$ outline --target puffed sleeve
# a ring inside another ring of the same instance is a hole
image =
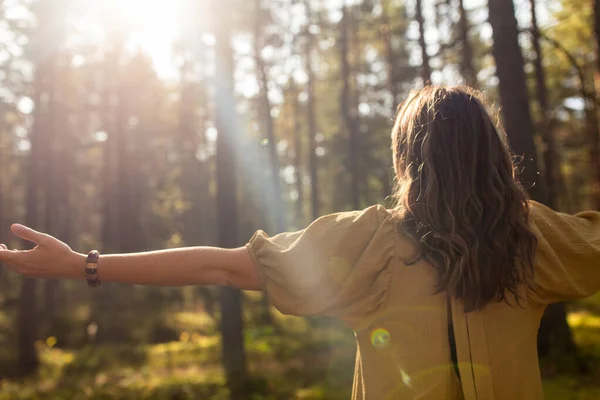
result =
[[[316,315],[332,316],[351,322],[377,310],[384,302],[390,285],[395,243],[395,226],[388,211],[383,206],[374,206],[362,211],[337,213],[319,218],[303,230],[269,237],[262,231],[257,231],[246,245],[261,276],[263,287],[273,305],[282,313],[301,316]]]
[[[578,299],[591,295],[600,290],[600,212],[589,211],[571,215],[557,212],[538,203],[531,202],[532,208],[533,229],[538,239],[535,261],[535,266],[533,292],[538,301],[545,304],[554,302]]]

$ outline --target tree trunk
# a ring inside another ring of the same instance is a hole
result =
[[[255,0],[255,15],[254,48],[257,78],[260,88],[259,99],[259,118],[262,123],[263,128],[266,132],[269,146],[271,169],[272,195],[268,196],[271,191],[267,191],[268,200],[267,204],[272,203],[273,207],[267,210],[273,213],[274,223],[274,229],[276,233],[281,233],[286,229],[286,225],[282,195],[279,157],[277,153],[277,145],[275,135],[275,130],[273,120],[271,113],[272,106],[269,98],[268,89],[268,77],[265,63],[261,55],[261,51],[264,47],[263,43],[264,39],[264,34],[263,30],[265,23],[262,17],[265,11],[261,4],[261,0]],[[263,293],[261,299],[261,323],[267,325],[273,325],[274,321],[271,312],[271,307],[266,293]]]
[[[545,143],[545,147],[543,157],[546,180],[548,206],[556,209],[559,192],[558,186],[561,180],[558,175],[560,172],[560,166],[551,122],[550,109],[548,101],[548,95],[545,76],[545,71],[543,65],[543,57],[540,44],[540,38],[536,12],[536,0],[530,0],[531,16],[532,25],[531,29],[532,37],[532,42],[535,55],[534,63],[536,80],[536,87],[537,101],[540,107],[541,123],[541,135]]]
[[[593,196],[597,207],[600,208],[600,129],[597,112],[598,108],[597,96],[594,83],[588,85],[584,69],[579,65],[573,54],[558,41],[540,33],[540,37],[546,40],[565,55],[577,72],[580,88],[579,88],[581,96],[584,100],[584,109],[586,125],[586,132],[590,143],[588,147],[589,151],[590,162],[592,166],[592,172],[594,176]]]
[[[58,65],[61,57],[56,57],[51,63],[49,71],[50,76],[48,92],[48,119],[45,124],[44,136],[45,157],[46,164],[44,168],[46,175],[44,182],[45,210],[45,221],[43,225],[46,232],[64,241],[69,239],[64,237],[65,232],[63,228],[63,211],[68,189],[66,183],[67,170],[64,165],[68,154],[64,151],[69,139],[64,136],[64,127],[67,117],[60,103],[62,100],[59,92],[66,83],[61,81],[63,74],[63,69]],[[51,330],[56,308],[56,293],[59,280],[49,279],[44,281],[44,295],[43,310],[40,319],[43,323],[42,331],[45,336],[55,335]]]
[[[291,77],[291,86],[290,88],[292,100],[293,135],[294,137],[294,162],[295,184],[298,197],[295,206],[296,219],[299,226],[304,226],[305,222],[304,203],[304,186],[302,170],[303,160],[302,161],[303,153],[301,122],[301,111],[298,96],[298,90],[295,81]]]
[[[273,206],[270,211],[274,213],[275,224],[274,228],[277,233],[282,233],[285,229],[285,217],[282,199],[282,195],[279,157],[277,153],[277,145],[273,120],[271,113],[272,106],[268,94],[268,78],[266,65],[261,55],[261,51],[264,46],[264,22],[262,16],[265,11],[261,5],[261,0],[255,0],[255,15],[254,48],[257,79],[260,89],[259,95],[260,101],[259,112],[259,116],[263,128],[266,133],[269,144],[269,150],[271,167],[272,189],[273,187],[272,202]]]
[[[523,58],[518,41],[518,31],[513,2],[504,0],[489,0],[489,19],[493,32],[493,54],[496,62],[497,74],[499,81],[499,90],[505,127],[511,147],[516,154],[523,156],[521,179],[533,199],[547,204],[547,197],[542,185],[536,183],[537,171],[534,140],[533,139],[533,125],[531,116],[525,75]],[[565,316],[559,309],[563,305],[557,304],[548,306],[540,331],[541,343],[552,332],[556,333],[561,332],[570,334],[555,335],[551,347],[556,348],[575,348]]]
[[[597,49],[596,57],[597,69],[597,75],[596,73],[597,81],[600,76],[600,0],[594,0],[593,13],[594,11],[594,27],[595,37]]]
[[[464,7],[464,0],[458,0],[459,18],[459,26],[461,45],[461,64],[460,62],[461,73],[467,85],[473,87],[477,87],[477,77],[473,62],[473,49],[469,37],[469,22],[467,13]]]
[[[237,229],[238,221],[237,217],[236,182],[235,170],[236,164],[234,147],[235,143],[237,118],[233,93],[233,52],[230,41],[230,32],[228,26],[229,21],[220,21],[216,28],[215,61],[215,125],[218,132],[216,161],[217,191],[216,199],[217,207],[218,247],[233,248],[238,246]],[[247,369],[243,338],[243,323],[242,318],[241,295],[239,290],[227,287],[220,287],[221,316],[220,328],[222,336],[222,354],[226,377],[232,400],[243,400],[248,399],[249,395],[245,389],[245,383],[247,379]]]
[[[425,32],[423,12],[422,0],[416,0],[415,7],[415,18],[418,24],[419,32],[419,43],[421,51],[422,60],[421,71],[421,76],[424,84],[427,85],[431,83],[431,71],[429,59],[425,38]]]
[[[122,46],[118,41],[114,49],[105,54],[103,77],[102,110],[101,109],[102,127],[107,136],[103,150],[103,207],[101,232],[102,240],[102,249],[103,253],[118,252],[126,252],[130,249],[128,242],[132,240],[128,235],[128,231],[123,231],[123,227],[126,223],[127,206],[121,193],[126,183],[123,174],[126,167],[123,162],[127,150],[122,136],[121,121],[124,110],[123,86],[127,83],[123,76],[121,62]],[[124,326],[119,318],[125,318],[121,311],[125,304],[123,297],[124,293],[119,287],[112,283],[104,282],[102,290],[94,291],[89,322],[97,324],[97,332],[94,337],[95,342],[111,343],[124,342],[131,338],[131,331]],[[114,40],[121,40],[117,36]]]
[[[396,62],[396,57],[392,41],[392,34],[393,36],[392,25],[389,16],[389,10],[390,4],[389,0],[383,0],[381,6],[381,30],[382,40],[384,45],[387,70],[387,86],[392,98],[392,109],[396,108],[399,102],[399,97],[395,64]],[[380,172],[381,190],[381,196],[387,200],[393,195],[393,189],[391,183],[390,171],[393,169],[386,163],[387,167]]]
[[[351,109],[350,99],[351,93],[350,89],[351,71],[350,63],[348,59],[349,37],[348,31],[349,15],[344,1],[341,11],[342,15],[340,22],[340,56],[342,87],[340,99],[342,122],[348,136],[349,149],[348,162],[351,178],[351,205],[354,210],[360,209],[360,188],[359,179],[358,156],[359,140],[357,118],[355,109]]]
[[[40,187],[42,186],[41,168],[44,159],[42,131],[46,125],[44,118],[44,105],[42,100],[43,94],[46,90],[46,76],[48,69],[46,65],[38,65],[34,80],[35,105],[33,125],[29,133],[30,153],[27,162],[26,174],[27,178],[25,207],[26,214],[25,219],[26,225],[35,229],[40,229],[39,220]],[[36,309],[36,280],[29,278],[22,280],[17,316],[17,331],[18,341],[17,345],[18,357],[18,373],[23,376],[31,374],[38,368],[39,360],[35,347],[38,331],[38,321]],[[32,245],[22,240],[22,246],[26,248]]]
[[[547,199],[545,191],[538,179],[533,134],[534,130],[531,115],[525,75],[523,58],[518,41],[518,30],[512,1],[500,0],[489,0],[489,21],[493,30],[493,46],[492,50],[496,63],[496,71],[499,81],[498,87],[502,106],[502,114],[510,145],[517,156],[524,157],[519,167],[523,168],[520,178],[525,188],[529,189],[530,194],[533,199],[546,203]]]
[[[118,84],[118,76],[120,51],[111,51],[106,54],[104,75],[103,80],[103,101],[101,114],[103,131],[107,134],[107,138],[104,143],[103,156],[103,203],[102,242],[104,252],[117,252],[120,240],[118,226],[118,203],[117,188],[118,158],[117,160],[118,148],[114,110],[117,97],[116,88]]]
[[[309,147],[309,167],[311,187],[311,216],[313,220],[320,216],[319,188],[318,181],[318,160],[316,152],[316,140],[317,128],[315,110],[316,105],[314,92],[315,80],[312,62],[312,55],[314,44],[314,36],[310,31],[310,27],[313,22],[312,12],[309,0],[305,0],[305,5],[307,22],[306,33],[306,44],[305,67],[308,78],[307,85],[307,99]]]
[[[398,103],[398,91],[395,79],[396,75],[395,70],[395,56],[392,41],[392,29],[389,14],[389,0],[383,0],[381,7],[381,32],[383,44],[385,49],[385,53],[387,72],[387,88],[391,95],[392,99],[392,107],[395,108]]]

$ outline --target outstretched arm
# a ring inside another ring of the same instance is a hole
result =
[[[126,254],[102,255],[98,265],[98,275],[102,281],[161,286],[214,285],[228,286],[250,290],[261,290],[260,277],[246,248],[226,249],[211,247],[188,247],[175,249]],[[36,244],[35,249],[22,251],[8,249],[4,244],[0,244],[0,261],[10,269],[25,276],[41,278],[84,279],[85,255],[72,251],[68,245],[49,235],[35,231],[22,225],[15,224],[10,228],[16,236]]]

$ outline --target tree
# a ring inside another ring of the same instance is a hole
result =
[[[40,221],[42,198],[42,184],[44,177],[42,168],[47,162],[43,151],[44,145],[44,130],[48,125],[48,119],[47,102],[44,98],[44,94],[49,90],[48,85],[53,63],[53,57],[40,61],[37,65],[33,85],[35,107],[33,117],[33,124],[29,133],[30,151],[27,161],[26,175],[27,179],[26,190],[26,211],[25,222],[27,226],[43,230],[42,221]],[[30,278],[25,278],[22,282],[20,294],[17,324],[18,336],[18,369],[20,375],[29,375],[37,369],[39,361],[35,347],[38,331],[38,323],[36,301],[36,294],[37,280]],[[29,247],[29,243],[23,240],[22,247]]]
[[[600,0],[594,0],[593,12],[594,14],[594,29],[596,45],[597,55],[596,53],[597,72],[597,76],[600,76]]]
[[[349,35],[348,31],[349,17],[346,4],[344,0],[341,11],[342,17],[340,21],[340,49],[342,89],[340,95],[340,103],[342,124],[345,128],[348,138],[349,149],[348,162],[351,178],[351,207],[356,210],[360,208],[359,159],[359,139],[357,110],[350,105],[351,97],[351,66],[348,58],[349,54]]]
[[[561,182],[558,155],[551,122],[550,107],[548,99],[548,92],[546,83],[545,72],[543,65],[543,56],[540,43],[540,33],[537,21],[536,4],[536,0],[530,0],[531,18],[531,32],[534,57],[535,76],[536,84],[536,97],[540,111],[541,119],[540,129],[542,138],[544,139],[545,145],[543,156],[545,175],[548,192],[547,200],[550,207],[556,208],[559,194],[558,191],[558,186]]]
[[[489,21],[493,30],[493,44],[492,51],[496,64],[496,74],[499,80],[498,88],[502,106],[502,114],[504,124],[512,150],[519,156],[523,158],[521,166],[522,170],[520,178],[524,185],[529,191],[533,199],[543,202],[547,201],[545,193],[537,178],[537,169],[533,136],[534,129],[531,115],[524,68],[524,61],[518,41],[518,30],[512,1],[496,0],[489,0]]]
[[[238,246],[237,229],[238,219],[237,214],[235,156],[235,139],[237,119],[233,94],[233,52],[230,41],[230,22],[225,16],[215,28],[215,69],[216,73],[214,78],[215,94],[215,106],[214,119],[218,134],[217,138],[216,171],[217,192],[216,199],[217,206],[218,246],[225,248],[232,248]],[[221,310],[220,326],[222,338],[222,355],[228,384],[232,400],[244,400],[249,397],[244,387],[247,377],[247,371],[244,345],[241,300],[241,294],[239,290],[227,287],[219,287]]]
[[[68,243],[70,242],[70,231],[71,209],[69,202],[69,178],[68,173],[71,169],[73,151],[72,146],[73,141],[70,128],[66,102],[68,97],[69,87],[68,79],[69,69],[69,54],[59,53],[52,58],[48,92],[47,108],[48,116],[44,132],[44,146],[46,150],[44,170],[46,174],[44,182],[45,214],[45,221],[43,225],[48,233]],[[59,281],[50,279],[44,282],[43,319],[45,326],[47,336],[58,334],[53,326],[57,305],[57,300]]]
[[[279,157],[277,153],[277,144],[273,119],[271,115],[272,104],[269,98],[268,77],[267,67],[261,54],[262,49],[264,48],[268,38],[265,37],[264,28],[270,18],[269,12],[261,4],[261,0],[255,0],[254,49],[254,57],[256,68],[256,76],[259,86],[259,125],[262,131],[266,133],[269,149],[271,172],[272,191],[266,191],[267,198],[267,204],[272,204],[270,210],[274,215],[274,225],[275,231],[279,233],[284,231],[286,224],[283,204],[282,199],[282,192],[280,174],[280,166]]]
[[[537,172],[535,149],[533,137],[534,130],[530,110],[524,67],[523,57],[519,46],[517,22],[512,1],[498,0],[489,0],[489,19],[493,32],[493,46],[492,50],[496,64],[496,74],[499,80],[498,88],[502,105],[502,113],[506,131],[511,147],[516,154],[523,157],[520,177],[533,199],[546,204],[547,198],[543,186],[536,182]],[[540,350],[541,355],[551,346],[547,345],[552,337],[552,348],[561,350],[565,355],[576,349],[569,326],[566,321],[566,313],[564,303],[550,305],[547,309],[541,323],[539,336]]]
[[[415,18],[418,24],[419,34],[419,44],[421,52],[422,63],[421,68],[421,77],[425,85],[431,84],[431,70],[429,56],[427,51],[427,47],[425,37],[425,30],[423,12],[422,0],[416,0],[415,7]]]
[[[461,46],[461,54],[460,71],[465,80],[466,84],[472,87],[477,87],[477,76],[473,62],[473,49],[469,37],[469,31],[470,29],[468,16],[464,6],[464,0],[457,0],[458,4],[459,18],[458,24]]]
[[[399,101],[397,84],[395,80],[397,73],[395,66],[396,60],[392,39],[393,39],[393,33],[392,25],[389,14],[390,14],[390,4],[389,0],[383,0],[381,6],[381,27],[380,27],[382,39],[384,46],[387,71],[387,88],[391,95],[392,99],[392,107],[395,107]]]
[[[318,161],[316,151],[316,142],[317,126],[315,110],[316,109],[315,92],[315,78],[313,62],[314,35],[311,31],[313,20],[312,9],[310,4],[310,0],[305,0],[304,4],[307,22],[305,29],[306,42],[305,47],[305,66],[307,77],[307,112],[308,126],[309,148],[309,172],[311,188],[311,218],[314,220],[320,216]]]

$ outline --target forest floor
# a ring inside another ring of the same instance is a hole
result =
[[[183,312],[171,314],[170,324],[180,332],[180,340],[162,344],[138,346],[90,346],[76,351],[57,348],[52,337],[38,344],[42,365],[36,377],[20,382],[7,379],[0,382],[0,400],[32,399],[75,400],[81,399],[158,400],[227,400],[220,360],[220,341],[214,320],[198,313]],[[251,400],[320,400],[349,400],[354,361],[354,338],[350,332],[336,324],[284,316],[275,313],[280,333],[270,327],[248,328],[245,332],[248,364],[253,378],[249,384],[255,394]],[[570,306],[569,320],[578,344],[592,371],[586,375],[561,372],[543,365],[545,398],[549,400],[583,400],[600,399],[600,294]]]

